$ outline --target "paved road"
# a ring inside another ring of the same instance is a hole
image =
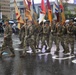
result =
[[[17,49],[19,46],[18,45],[20,42],[17,35],[13,35],[13,45],[15,49],[15,54],[17,55],[13,58],[9,57],[7,53],[7,55],[3,55],[2,59],[1,57],[0,60],[0,75],[76,75],[76,64],[74,63],[73,62],[74,59],[75,61],[76,57],[75,55],[71,56],[68,54],[69,55],[64,55],[62,52],[62,48],[60,45],[61,50],[59,56],[54,55],[55,47],[54,43],[52,49],[51,53],[47,54],[49,53],[44,53],[40,54],[40,53],[35,56],[32,55],[32,53],[28,53],[26,57],[22,58],[20,58],[19,53],[20,48],[18,51]],[[0,37],[0,46],[2,43],[3,37]],[[43,48],[43,52],[45,51]]]

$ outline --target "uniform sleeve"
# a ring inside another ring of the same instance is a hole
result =
[[[10,25],[9,27],[8,30],[9,28],[8,32],[7,37],[12,36],[12,29]]]

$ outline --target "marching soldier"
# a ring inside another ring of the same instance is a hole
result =
[[[47,52],[47,47],[49,44],[49,39],[50,29],[51,29],[49,25],[50,22],[48,21],[46,21],[43,26],[43,32],[42,43],[42,47],[41,47],[42,49],[44,44],[45,45],[45,49]]]
[[[4,37],[4,41],[2,47],[0,51],[0,57],[2,57],[2,54],[5,50],[7,46],[8,46],[11,52],[10,56],[13,57],[15,56],[14,49],[12,45],[12,29],[10,25],[9,26],[9,21],[6,21],[5,23],[6,27],[5,25]]]
[[[74,27],[72,21],[71,22],[70,20],[69,25],[67,28],[67,36],[65,44],[66,48],[66,53],[70,52],[69,49],[69,45],[70,43],[71,50],[71,54],[74,54],[74,32],[73,34]]]
[[[24,52],[23,52],[25,56],[26,52],[26,48],[28,44],[31,48],[34,55],[36,53],[35,48],[35,42],[34,33],[35,25],[32,24],[32,21],[28,20],[27,23],[25,34],[24,47]]]
[[[51,31],[50,29],[49,41],[49,50],[48,48],[47,52],[51,52],[50,51],[52,47],[53,41],[57,47],[57,31],[56,22],[54,20],[51,25],[51,29],[50,27]]]
[[[24,42],[25,30],[25,25],[27,24],[24,24],[21,28],[19,34],[19,38],[21,42],[21,47],[23,47]]]
[[[63,38],[64,32],[63,28],[62,23],[58,23],[57,32],[57,49],[55,53],[56,54],[58,54],[60,49],[59,48],[59,47],[60,42],[64,50],[65,50],[64,37]]]

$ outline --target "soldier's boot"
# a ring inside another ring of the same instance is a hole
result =
[[[68,47],[62,52],[65,53],[69,53],[69,47]]]
[[[11,53],[9,56],[11,57],[15,57],[14,49],[10,49]]]
[[[22,54],[21,53],[20,58],[24,58],[26,56],[25,52],[24,54]]]
[[[75,54],[74,53],[74,48],[71,48],[71,55]]]
[[[0,59],[2,56],[3,51],[0,51]]]
[[[1,59],[2,55],[0,52],[0,57]]]
[[[45,45],[45,50],[47,50],[47,45]]]
[[[46,53],[50,53],[51,52],[50,49],[50,48],[45,51]]]
[[[59,47],[58,47],[54,54],[59,55]]]

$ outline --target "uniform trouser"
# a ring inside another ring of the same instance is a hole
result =
[[[24,38],[22,38],[21,41],[21,45],[23,48],[24,42]]]
[[[67,53],[69,50],[69,43],[71,48],[71,53],[74,53],[74,36],[67,36],[65,43],[66,51]]]
[[[35,48],[38,48],[39,47],[39,43],[40,39],[39,35],[35,35]]]
[[[24,43],[24,49],[23,53],[26,53],[27,49],[28,44],[31,48],[34,54],[35,52],[36,54],[35,47],[35,40],[31,38],[29,38],[25,40]]]
[[[49,44],[49,36],[45,35],[44,35],[42,39],[41,49],[42,47],[43,49],[43,45],[45,45],[45,49],[47,49],[47,47]]]
[[[35,47],[35,40],[31,38],[27,41],[29,41],[29,45],[31,48],[34,54],[35,52],[36,54]]]
[[[29,45],[28,43],[28,39],[26,38],[24,38],[23,45],[23,50],[24,48],[23,53],[26,53],[27,50]]]
[[[57,36],[51,34],[49,38],[49,50],[51,50],[54,41],[55,44],[57,46]],[[56,48],[57,48],[57,47]]]
[[[4,40],[1,50],[1,54],[4,52],[7,47],[8,45],[8,47],[13,55],[14,53],[15,55],[14,50],[14,49],[12,45],[12,39],[4,39]]]
[[[63,36],[58,36],[57,39],[57,50],[55,51],[59,51],[60,50],[59,47],[60,42],[61,44],[61,45],[65,51],[65,49],[64,38]]]

